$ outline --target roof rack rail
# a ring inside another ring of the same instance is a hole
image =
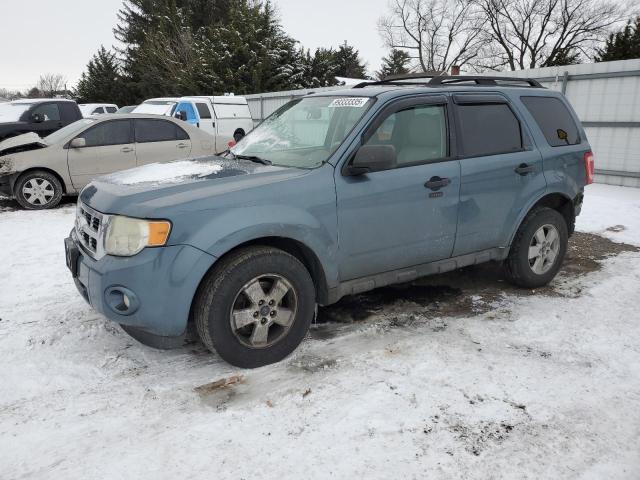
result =
[[[544,88],[537,80],[529,78],[490,76],[459,76],[441,75],[420,73],[414,74],[399,75],[388,77],[382,80],[378,81],[363,82],[356,85],[352,88],[364,88],[369,86],[388,85],[400,85],[437,87],[453,85],[468,84],[479,86],[507,86],[520,87],[525,86],[531,88]],[[423,79],[426,81],[418,81]]]

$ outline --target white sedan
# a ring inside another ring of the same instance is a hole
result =
[[[117,115],[104,114],[83,119],[67,126],[42,139],[33,132],[8,139],[0,143],[0,195],[13,196],[24,208],[33,209],[52,208],[59,203],[63,195],[74,195],[96,177],[150,163],[163,162],[186,158],[207,156],[215,154],[215,138],[202,130],[171,117],[135,114]]]

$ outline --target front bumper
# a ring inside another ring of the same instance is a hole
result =
[[[0,195],[9,197],[13,197],[13,186],[15,179],[15,174],[5,174],[0,176]]]
[[[192,301],[202,278],[215,261],[215,257],[188,245],[181,245],[156,248],[147,248],[134,257],[118,257],[107,255],[99,260],[94,260],[84,252],[77,240],[73,231],[67,242],[71,241],[78,250],[73,262],[77,262],[74,269],[77,273],[74,279],[78,291],[93,308],[111,320],[120,324],[137,339],[153,346],[167,345],[172,342],[161,342],[172,337],[182,337],[186,331]],[[127,309],[119,302],[114,302],[114,292],[127,292],[130,297]],[[159,342],[151,341],[156,337]]]

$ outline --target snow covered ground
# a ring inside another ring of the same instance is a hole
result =
[[[507,287],[489,266],[431,278],[405,289],[388,289],[350,299],[320,312],[321,322],[293,356],[279,364],[252,371],[237,371],[196,344],[176,351],[162,352],[143,347],[90,309],[78,295],[65,266],[62,240],[72,228],[74,209],[71,205],[46,212],[0,211],[0,479],[34,478],[97,479],[231,478],[377,478],[639,479],[640,471],[640,253],[632,245],[640,246],[640,190],[597,185],[589,187],[578,229],[631,245],[619,245],[592,235],[576,235],[566,269],[550,288],[531,293]],[[237,383],[217,389],[208,384],[236,375]]]

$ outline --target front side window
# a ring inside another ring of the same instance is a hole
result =
[[[542,131],[549,145],[555,147],[579,144],[581,140],[576,123],[565,104],[558,98],[538,96],[521,97],[522,102],[531,114]]]
[[[86,147],[92,147],[127,144],[131,143],[131,129],[129,120],[119,120],[103,122],[87,130],[78,137],[85,138]]]
[[[448,156],[447,128],[445,107],[441,105],[427,105],[414,107],[394,113],[383,122],[365,144],[372,145],[392,145],[396,151],[398,167],[418,164],[444,158]]]
[[[170,141],[174,141],[178,139],[177,126],[169,121],[159,120],[135,119],[135,141],[139,143],[144,143]]]
[[[290,102],[270,116],[233,148],[232,153],[236,155],[258,156],[277,165],[301,168],[317,168],[329,159],[374,102],[370,97],[353,97],[323,96],[321,97],[308,97]]]
[[[522,135],[519,121],[507,104],[475,104],[470,105],[458,105],[462,143],[465,156],[474,157],[521,151],[523,147]]]
[[[68,125],[45,137],[46,143],[51,145],[63,140],[68,137],[73,135],[85,129],[90,125],[96,121],[95,119],[82,119]]]
[[[117,109],[114,107],[106,107],[106,112],[109,113],[116,113]]]
[[[60,116],[58,105],[54,103],[49,104],[45,104],[38,106],[33,110],[32,115],[40,114],[45,121],[59,121],[61,117]]]

